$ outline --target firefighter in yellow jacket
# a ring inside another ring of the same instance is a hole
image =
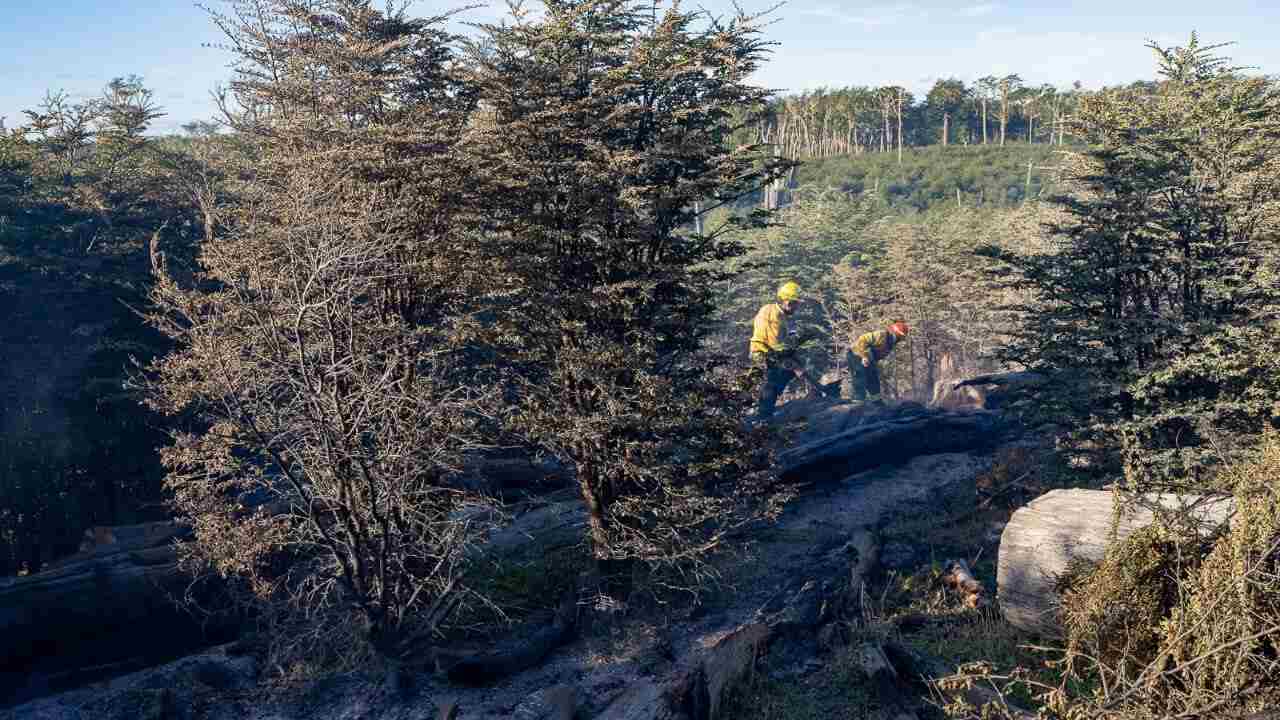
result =
[[[899,339],[907,336],[909,331],[908,324],[900,320],[889,325],[886,329],[870,332],[859,336],[846,356],[852,382],[852,398],[861,402],[870,396],[873,401],[880,401],[881,389],[878,362],[888,356],[892,351]]]
[[[773,415],[777,400],[792,379],[803,377],[803,369],[797,365],[793,355],[794,348],[788,346],[789,325],[788,320],[798,301],[800,289],[797,283],[789,281],[780,286],[777,292],[777,302],[767,304],[760,308],[754,319],[750,350],[753,368],[763,376],[756,415],[757,419],[766,419]]]

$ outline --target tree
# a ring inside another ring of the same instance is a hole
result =
[[[992,76],[985,76],[977,81],[977,94],[981,107],[981,117],[983,144],[988,144],[988,103],[993,97],[998,84],[997,80]]]
[[[892,147],[892,137],[890,125],[890,121],[893,116],[899,100],[898,88],[887,86],[876,89],[876,98],[882,121],[882,132],[880,142],[881,152],[888,152]]]
[[[656,569],[694,566],[723,539],[728,526],[753,515],[764,455],[741,429],[738,412],[750,402],[716,375],[728,360],[708,353],[703,344],[711,329],[718,264],[742,252],[715,227],[706,235],[690,234],[690,209],[699,198],[712,207],[732,203],[780,176],[790,165],[759,145],[732,147],[725,142],[740,126],[732,110],[764,111],[769,93],[746,83],[766,49],[754,18],[739,14],[725,20],[679,10],[638,9],[622,0],[555,0],[538,21],[482,26],[483,41],[471,45],[472,79],[494,123],[476,128],[474,149],[489,210],[483,252],[504,298],[494,326],[511,384],[513,428],[572,465],[589,517],[589,545],[611,592],[627,584],[624,572],[638,561]],[[733,221],[759,224],[756,216]]]
[[[953,121],[959,120],[969,94],[962,81],[953,78],[937,80],[926,97],[926,115],[933,124],[941,124],[940,141],[943,146],[948,145]]]
[[[1007,128],[1010,116],[1010,99],[1021,85],[1022,79],[1016,74],[1010,74],[999,79],[996,84],[999,93],[1000,107],[1000,145],[1004,147],[1006,138]]]
[[[44,562],[76,550],[83,530],[90,525],[128,523],[154,518],[161,499],[160,470],[152,450],[160,438],[153,421],[121,387],[130,356],[148,358],[164,347],[163,338],[145,328],[131,309],[144,303],[148,286],[146,239],[158,226],[174,225],[176,245],[185,245],[183,230],[191,219],[190,207],[173,194],[155,154],[157,139],[147,134],[150,122],[161,115],[140,78],[113,79],[99,97],[73,104],[63,93],[49,92],[41,108],[23,113],[29,122],[6,133],[0,144],[0,238],[10,255],[10,280],[0,292],[0,303],[11,309],[6,330],[0,330],[0,343],[10,352],[0,371],[0,390],[10,399],[0,411],[0,421],[11,429],[0,460],[0,503],[22,520],[11,541],[23,548],[14,570],[37,572]]]
[[[1140,490],[1203,481],[1215,460],[1214,429],[1257,433],[1273,411],[1268,402],[1239,402],[1231,412],[1225,394],[1265,395],[1272,382],[1256,356],[1274,334],[1277,307],[1275,217],[1270,209],[1280,194],[1280,93],[1268,79],[1239,75],[1194,36],[1186,47],[1166,49],[1154,44],[1161,80],[1154,89],[1112,89],[1081,99],[1078,129],[1096,149],[1076,155],[1065,171],[1075,192],[1057,199],[1069,218],[1053,227],[1062,249],[1038,256],[996,253],[1010,264],[1016,284],[1036,292],[1038,303],[1024,308],[1024,326],[1004,358],[1049,372],[1053,380],[1042,399],[1045,407],[1098,446],[1104,459],[1117,460],[1116,435],[1128,438],[1130,463],[1130,478]],[[1223,415],[1210,407],[1222,402]]]
[[[481,523],[463,510],[486,503],[452,481],[464,453],[483,438],[482,388],[467,357],[468,304],[482,269],[467,263],[459,192],[469,167],[455,150],[471,116],[473,96],[454,74],[453,38],[438,28],[443,18],[426,21],[377,10],[362,0],[240,2],[214,19],[238,52],[237,72],[226,107],[228,121],[254,157],[235,196],[215,205],[193,283],[175,279],[156,236],[153,257],[158,278],[151,322],[173,340],[175,350],[151,365],[144,385],[153,408],[186,420],[162,454],[175,507],[195,528],[192,559],[243,581],[261,607],[291,619],[305,618],[315,636],[341,643],[353,630],[383,653],[397,655],[421,648],[468,595],[465,551]]]
[[[904,132],[903,123],[903,110],[904,106],[911,107],[913,100],[903,87],[896,87],[894,97],[897,120],[897,139],[898,161],[900,166],[902,162]]]

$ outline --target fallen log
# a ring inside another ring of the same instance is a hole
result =
[[[436,670],[455,683],[467,685],[484,685],[534,666],[555,649],[569,640],[576,627],[576,600],[570,594],[562,602],[551,622],[541,624],[526,635],[514,630],[510,639],[496,647],[470,652],[453,648],[437,650],[433,658]]]
[[[493,558],[514,558],[524,556],[540,558],[553,551],[583,543],[586,536],[587,513],[583,502],[579,499],[553,501],[531,508],[517,515],[511,523],[495,529],[486,536],[484,541],[467,549],[474,557]]]
[[[957,381],[940,381],[935,383],[930,406],[954,410],[967,409],[994,409],[1007,404],[1008,397],[1019,390],[1043,384],[1047,379],[1044,375],[1032,372],[1005,372],[977,376]]]
[[[230,626],[223,623],[203,624],[174,602],[185,594],[193,579],[178,566],[175,542],[189,536],[189,530],[175,523],[164,522],[89,530],[84,551],[50,564],[46,571],[30,576],[0,579],[0,702],[31,696],[23,687],[29,677],[75,677],[77,668],[104,666],[136,658],[165,658],[229,638]],[[138,625],[145,624],[147,632],[139,634]]]
[[[997,577],[999,606],[1008,622],[1021,629],[1052,635],[1059,633],[1058,598],[1054,589],[1056,582],[1075,558],[1097,563],[1102,560],[1109,541],[1123,539],[1153,521],[1153,512],[1148,509],[1139,510],[1116,519],[1113,492],[1072,489],[1051,491],[1015,512],[1003,531],[999,547]],[[1150,503],[1168,508],[1186,508],[1207,530],[1220,526],[1228,520],[1233,504],[1229,498],[1166,494],[1147,496]]]
[[[1017,371],[989,374],[976,376],[953,383],[952,387],[958,388],[968,386],[993,385],[1005,387],[1024,387],[1044,384],[1048,378],[1040,373],[1025,371]]]
[[[911,406],[902,411],[888,408],[881,412],[858,416],[850,409],[851,427],[829,436],[819,438],[779,453],[778,460],[781,476],[785,481],[814,483],[837,482],[863,471],[887,464],[899,464],[916,456],[976,450],[990,447],[999,440],[1003,424],[995,413],[985,411],[953,412]]]
[[[541,495],[569,486],[572,474],[569,469],[558,463],[536,459],[517,453],[502,456],[469,458],[457,480],[464,487],[507,501],[527,496]]]

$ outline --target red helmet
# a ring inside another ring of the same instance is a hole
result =
[[[888,326],[888,331],[899,337],[906,337],[909,333],[909,325],[904,321],[899,320]]]

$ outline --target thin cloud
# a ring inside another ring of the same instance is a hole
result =
[[[850,25],[856,25],[868,28],[884,26],[922,18],[926,15],[922,8],[909,4],[899,4],[895,5],[867,7],[855,12],[850,12],[834,5],[821,5],[799,10],[803,14]]]
[[[994,26],[978,32],[976,36],[979,43],[983,44],[998,40],[1004,40],[1012,38],[1018,35],[1017,28],[1010,26]]]
[[[990,3],[969,6],[961,9],[960,14],[966,17],[980,17],[992,14],[997,9],[997,5]]]

